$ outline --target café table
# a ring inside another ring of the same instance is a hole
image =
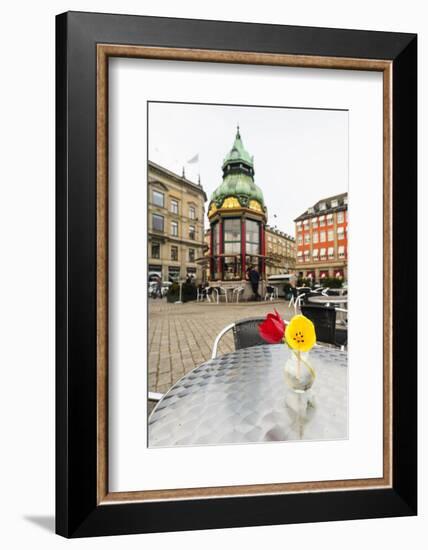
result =
[[[342,307],[347,305],[348,301],[347,297],[335,296],[331,296],[317,295],[308,297],[308,301],[311,303],[317,303],[325,305],[330,305]]]
[[[287,385],[284,374],[284,366],[292,351],[286,346],[281,344],[254,346],[229,353],[207,361],[185,375],[163,396],[150,415],[148,424],[149,448],[198,445],[212,445],[299,440],[338,440],[347,438],[348,414],[348,385],[347,352],[331,347],[316,345],[307,356],[317,374],[311,389],[301,394],[295,392]]]

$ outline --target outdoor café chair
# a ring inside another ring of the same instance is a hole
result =
[[[218,346],[221,339],[228,331],[232,330],[234,338],[235,350],[237,350],[253,346],[262,345],[267,345],[267,342],[259,336],[258,328],[259,324],[265,320],[265,317],[256,317],[250,318],[242,319],[234,323],[232,323],[223,328],[217,336],[214,342],[211,357],[213,360],[217,355]]]
[[[341,294],[341,289],[329,288],[326,293],[329,296],[340,296]]]
[[[265,301],[269,299],[272,301],[275,297],[275,288],[271,286],[267,286],[266,289],[265,297]]]
[[[206,298],[207,296],[207,301],[210,302],[212,300],[217,302],[218,305],[219,301],[219,294],[218,289],[214,287],[211,287],[207,289]]]
[[[328,296],[329,287],[327,287],[323,289],[321,293],[324,296]]]
[[[322,305],[305,304],[301,306],[302,314],[313,322],[315,327],[317,342],[333,345],[344,349],[347,343],[347,329],[343,329],[336,326],[336,308]]]
[[[239,301],[239,298],[242,293],[243,293],[244,289],[244,287],[240,286],[235,288],[234,288],[232,292],[232,303],[235,294],[236,292],[236,303],[240,302]]]
[[[298,295],[298,290],[297,292],[296,288],[292,287],[291,290],[291,292],[292,296],[289,302],[288,307],[291,307],[291,305],[294,305]]]
[[[222,297],[226,298],[225,299],[225,302],[228,303],[228,289],[223,287],[218,287],[219,296],[218,297],[219,299]],[[218,299],[218,301],[219,304],[219,300]]]
[[[201,301],[201,302],[206,298],[208,302],[209,301],[208,296],[208,290],[210,289],[206,288],[198,287],[197,290],[197,301]]]
[[[314,294],[318,295],[318,296],[323,294],[324,288],[321,286],[317,287],[314,287],[312,291],[311,291],[314,296]]]
[[[297,291],[297,295],[296,297],[293,293],[293,297],[292,301],[294,301],[294,306],[295,314],[297,314],[297,308],[301,309],[302,303],[306,303],[307,297],[310,293],[310,290],[306,289],[302,290],[304,291]],[[289,306],[291,304],[291,300],[290,302]]]

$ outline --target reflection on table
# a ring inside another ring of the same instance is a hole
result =
[[[156,406],[149,419],[149,447],[158,447],[201,445],[212,445],[297,440],[330,440],[347,438],[348,417],[347,390],[347,352],[330,347],[315,346],[309,354],[310,362],[317,374],[313,388],[304,394],[297,394],[286,385],[283,369],[291,351],[284,345],[263,345],[247,348],[207,361],[186,375],[173,386]]]

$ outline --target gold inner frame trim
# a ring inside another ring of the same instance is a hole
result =
[[[97,49],[97,459],[97,501],[100,506],[113,503],[206,498],[218,498],[288,493],[386,488],[392,486],[392,282],[392,82],[393,63],[389,61],[345,58],[194,49],[98,44]],[[108,172],[108,57],[125,57],[155,59],[264,65],[374,71],[383,72],[383,228],[384,232],[383,293],[383,476],[379,478],[283,483],[159,490],[147,490],[123,492],[109,492],[108,483]]]

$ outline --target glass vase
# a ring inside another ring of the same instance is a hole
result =
[[[304,393],[312,387],[316,376],[315,372],[311,365],[308,357],[308,353],[301,352],[292,350],[290,356],[287,361],[284,368],[285,381],[292,390],[297,393]]]

